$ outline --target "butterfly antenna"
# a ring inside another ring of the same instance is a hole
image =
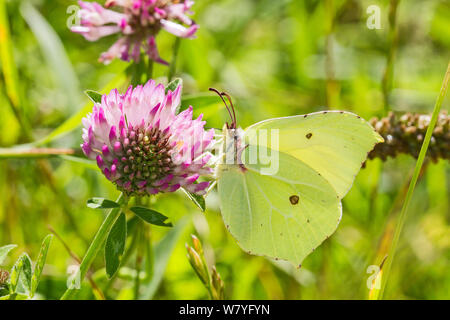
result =
[[[236,128],[237,123],[237,119],[236,117],[234,105],[233,106],[232,100],[230,96],[230,95],[225,92],[222,92],[221,94],[222,96],[226,96],[228,100],[230,105],[231,105],[231,109],[233,114],[233,127]]]
[[[213,88],[209,88],[209,91],[212,91],[216,93],[222,100],[225,105],[230,117],[234,123],[234,118],[230,110],[230,108],[227,103],[223,97],[223,95],[217,90]],[[227,128],[229,128],[228,123],[227,121]],[[233,108],[233,112],[234,114],[234,110]]]

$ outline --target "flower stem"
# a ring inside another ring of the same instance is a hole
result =
[[[79,268],[77,275],[79,278],[76,280],[82,281],[86,275],[90,267],[98,253],[101,249],[114,223],[119,216],[123,208],[128,203],[128,198],[122,194],[121,194],[117,200],[121,207],[111,209],[97,232],[82,261]],[[72,298],[75,293],[77,289],[70,287],[66,291],[60,300],[67,300]]]
[[[141,54],[141,58],[139,62],[132,62],[131,69],[131,85],[134,87],[142,83],[142,76],[144,73],[146,68],[145,64],[145,60]]]
[[[63,246],[69,254],[77,263],[81,264],[81,260],[70,248],[64,240],[56,231],[52,226],[48,225],[47,228],[59,239]],[[87,275],[89,281],[93,290],[94,294],[98,300],[106,300],[104,295],[100,288],[97,285],[93,279],[90,275]]]
[[[153,60],[149,59],[148,63],[147,72],[147,81],[151,79],[152,79],[153,75],[153,73],[154,65]]]
[[[10,22],[8,18],[7,6],[6,1],[0,1],[0,28],[1,32],[0,51],[0,61],[2,61],[2,71],[0,72],[0,76],[3,74],[5,85],[5,90],[6,96],[11,106],[11,108],[19,124],[22,128],[22,136],[27,140],[32,140],[32,129],[26,116],[19,88],[19,73],[14,57],[12,48],[13,48],[10,30]]]
[[[151,242],[152,238],[151,231],[151,227],[148,223],[145,227],[145,238],[144,236],[145,243],[145,247],[146,263],[145,267],[146,271],[146,277],[145,282],[148,283],[150,282],[153,276],[153,262],[154,264],[153,257],[153,250]]]
[[[173,54],[172,61],[171,61],[168,73],[168,84],[171,81],[176,71],[176,63],[178,55],[178,53],[181,41],[181,38],[177,37],[176,36],[175,42],[173,48]]]
[[[405,201],[401,210],[394,234],[391,246],[389,252],[384,274],[382,281],[379,298],[382,299],[388,278],[397,248],[402,229],[406,219],[406,215],[410,204],[415,187],[420,174],[421,170],[432,135],[436,124],[443,101],[445,97],[450,79],[450,64],[449,62],[447,69],[439,95],[437,99],[429,125],[425,136],[413,174],[405,199]]]

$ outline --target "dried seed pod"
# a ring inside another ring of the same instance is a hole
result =
[[[395,158],[399,153],[408,154],[416,158],[418,157],[423,141],[431,119],[430,115],[426,115],[414,113],[406,113],[398,117],[391,111],[388,116],[382,119],[374,118],[369,121],[375,129],[385,140],[385,142],[377,144],[373,150],[368,155],[369,159],[379,158],[384,161],[390,157]],[[446,111],[442,111],[439,115],[430,143],[426,156],[434,162],[436,162],[440,159],[450,159],[450,134],[449,130],[450,124],[450,118]]]
[[[9,273],[5,270],[1,270],[0,268],[0,286],[2,286],[6,284],[9,278]]]

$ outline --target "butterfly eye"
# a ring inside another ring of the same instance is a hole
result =
[[[306,133],[306,138],[309,139],[312,137],[312,133],[308,133],[307,135]]]
[[[297,205],[299,201],[299,196],[295,195],[293,195],[289,197],[289,201],[290,201],[292,205]]]

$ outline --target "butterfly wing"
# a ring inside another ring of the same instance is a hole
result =
[[[355,177],[361,168],[362,163],[366,160],[367,154],[372,150],[376,143],[382,142],[383,138],[363,119],[352,113],[340,111],[328,111],[305,115],[286,117],[266,120],[253,125],[246,130],[246,134],[249,144],[260,144],[257,133],[262,130],[279,129],[279,144],[277,150],[292,156],[301,161],[319,173],[333,186],[340,198],[343,198],[351,187]]]
[[[273,175],[262,175],[258,164],[246,165],[244,169],[236,165],[222,168],[218,182],[218,190],[221,201],[221,210],[224,223],[242,248],[249,253],[290,261],[297,265],[322,242],[334,232],[339,222],[341,215],[341,203],[333,188],[327,181],[311,168],[289,155],[280,154],[279,171]]]
[[[341,199],[349,189],[367,154],[377,142],[382,140],[365,121],[350,113],[330,112],[268,120],[258,123],[245,130],[245,143],[250,146],[243,151],[241,158],[245,165],[221,164],[218,168],[218,190],[220,199],[222,216],[226,226],[242,248],[249,253],[289,261],[297,265],[336,230],[342,214]],[[268,175],[262,173],[265,167],[259,157],[256,162],[248,161],[252,148],[257,147],[256,155],[267,154],[267,146],[259,136],[263,129],[277,129],[279,134],[278,146],[269,140],[270,152],[278,152],[278,170],[273,174]]]

